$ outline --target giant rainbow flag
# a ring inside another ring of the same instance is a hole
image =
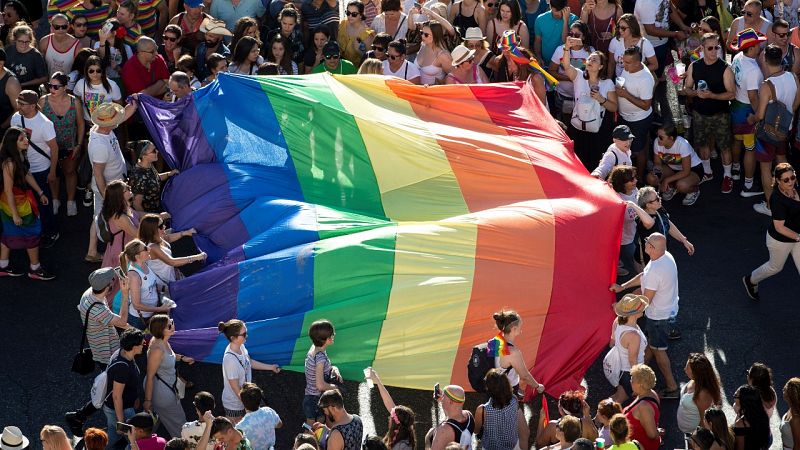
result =
[[[145,97],[140,111],[169,164],[182,172],[168,184],[163,197],[176,229],[197,228],[196,244],[210,255],[205,269],[171,285],[178,331],[172,342],[177,350],[204,361],[220,362],[227,342],[216,330],[217,322],[236,317],[248,323],[247,347],[253,358],[301,372],[310,343],[306,333],[311,322],[324,317],[334,322],[337,337],[328,354],[347,379],[363,379],[362,369],[373,365],[387,385],[429,389],[434,382],[467,384],[465,368],[472,346],[496,336],[491,314],[504,307],[516,309],[524,318],[523,334],[517,343],[534,375],[553,393],[577,386],[583,374],[609,340],[613,298],[607,288],[614,278],[624,206],[604,183],[589,176],[571,150],[571,143],[526,84],[465,85],[426,87],[379,76],[250,77],[222,74],[216,82],[173,105]]]

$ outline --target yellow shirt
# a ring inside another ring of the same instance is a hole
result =
[[[364,26],[356,37],[351,37],[347,32],[347,18],[340,21],[337,40],[340,46],[342,58],[352,62],[357,69],[360,66],[364,58],[364,54],[371,49],[367,46],[375,34],[374,30],[367,28],[365,23]],[[358,38],[363,45],[363,51],[356,49],[359,47]]]

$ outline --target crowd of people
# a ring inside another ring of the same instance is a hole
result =
[[[772,436],[768,424],[778,401],[769,368],[756,362],[734,397],[735,421],[728,423],[720,408],[722,402],[718,374],[703,354],[690,353],[685,368],[687,382],[682,389],[671,368],[669,342],[678,338],[678,267],[667,248],[670,240],[678,241],[691,256],[695,249],[661,205],[681,193],[682,205],[692,206],[716,178],[724,195],[738,187],[741,197],[765,196],[753,209],[773,218],[765,237],[770,260],[741,278],[748,297],[759,301],[758,283],[781,271],[790,255],[800,269],[800,201],[795,170],[788,162],[799,143],[794,117],[800,102],[800,33],[797,2],[751,0],[726,6],[705,0],[623,0],[440,0],[351,0],[341,6],[337,0],[183,0],[180,13],[177,2],[158,0],[50,0],[46,11],[29,11],[21,1],[4,1],[0,40],[0,125],[4,130],[0,148],[2,168],[0,278],[22,276],[47,281],[57,276],[41,264],[39,249],[53,247],[60,238],[59,223],[77,215],[79,203],[93,210],[85,261],[103,267],[92,272],[78,307],[94,362],[107,379],[100,399],[66,415],[68,427],[85,448],[98,449],[126,444],[142,450],[205,448],[269,449],[275,445],[275,430],[283,423],[252,379],[252,370],[281,371],[277,365],[253,360],[246,350],[247,325],[235,319],[219,325],[228,343],[222,363],[224,386],[220,399],[203,390],[194,396],[195,416],[187,420],[179,401],[192,383],[175,370],[178,363],[194,364],[192,357],[175,353],[168,341],[175,331],[168,285],[183,276],[180,267],[206,260],[205,252],[176,258],[170,245],[196,230],[172,230],[159,199],[163,183],[179,172],[166,169],[137,114],[139,94],[175,102],[215,80],[220,72],[274,76],[318,73],[387,75],[421,85],[526,82],[573,140],[575,153],[593,176],[606,181],[627,205],[620,246],[619,283],[609,289],[625,295],[616,303],[606,375],[616,392],[598,405],[595,416],[579,391],[559,395],[559,419],[530,428],[519,408],[542,390],[512,342],[520,338],[522,320],[513,310],[495,313],[498,335],[489,342],[508,344],[485,376],[486,401],[474,411],[464,410],[464,388],[452,384],[434,392],[448,418],[417,443],[414,410],[394,402],[375,371],[370,372],[390,417],[383,438],[365,438],[360,417],[345,410],[339,373],[325,352],[334,340],[334,325],[324,320],[311,325],[302,408],[309,431],[298,435],[294,448],[361,449],[464,448],[478,435],[483,449],[527,448],[533,436],[537,448],[589,450],[602,441],[624,450],[656,450],[661,443],[660,414],[662,401],[678,400],[678,424],[693,449],[757,450],[779,439],[787,450],[800,447],[800,378],[789,379],[782,392],[790,410],[781,418],[781,436]],[[46,450],[73,448],[63,429],[48,424],[39,435]],[[3,429],[2,450],[22,450],[30,443],[17,426]],[[84,428],[85,420],[102,410],[108,428]],[[26,250],[29,268],[13,267],[11,250]],[[646,363],[654,359],[665,389],[655,392],[656,374]],[[721,158],[722,174],[715,174],[710,160]],[[678,94],[679,108],[669,105],[670,90]],[[520,61],[537,60],[541,71]]]

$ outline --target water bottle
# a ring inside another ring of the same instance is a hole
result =
[[[697,90],[703,91],[708,90],[707,82],[704,80],[698,80],[697,83]]]
[[[598,437],[595,441],[595,447],[599,450],[600,450],[604,449],[605,443],[605,442],[604,438]]]

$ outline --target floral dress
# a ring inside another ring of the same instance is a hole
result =
[[[160,185],[158,173],[154,167],[144,168],[137,165],[131,170],[130,179],[131,189],[134,196],[139,195],[143,195],[142,206],[146,212],[155,213],[161,212],[160,197]]]
[[[58,116],[49,103],[49,96],[45,96],[42,112],[53,124],[55,129],[57,146],[58,146],[60,159],[68,156],[67,151],[71,149],[76,145],[77,129],[77,118],[76,120],[77,111],[75,98],[71,96],[69,110],[62,116]]]

